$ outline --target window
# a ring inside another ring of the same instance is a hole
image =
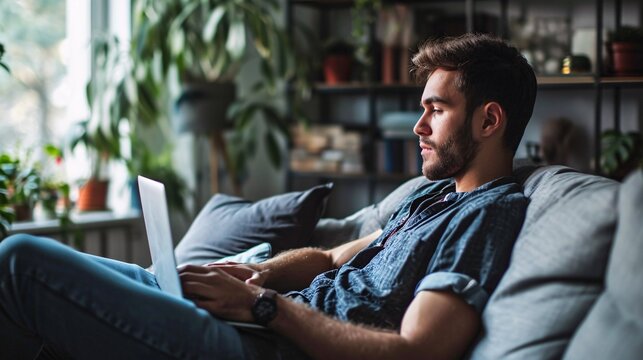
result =
[[[89,12],[82,14],[83,6],[68,7],[65,1],[20,0],[0,3],[0,40],[5,46],[7,52],[5,60],[11,69],[11,76],[3,73],[0,85],[0,106],[3,110],[0,125],[0,142],[3,151],[18,152],[25,152],[29,149],[36,149],[53,140],[62,138],[73,117],[86,116],[87,110],[78,105],[83,103],[68,101],[76,97],[74,86],[87,80],[89,65],[86,49],[83,56],[82,42],[87,44],[89,39],[82,39],[82,34],[89,34],[88,27]]]
[[[0,42],[4,44],[6,52],[4,60],[11,69],[10,75],[0,71],[0,152],[6,152],[35,161],[42,160],[45,156],[42,150],[44,145],[50,143],[63,146],[71,126],[77,122],[90,117],[85,94],[85,87],[92,73],[91,38],[100,35],[113,34],[120,38],[120,42],[126,49],[129,45],[130,23],[130,0],[17,0],[0,2]],[[88,163],[79,151],[78,156],[65,158],[65,179],[73,183],[88,176]],[[116,166],[110,173],[123,182],[127,176],[125,168]],[[122,192],[115,191],[110,196],[128,197]]]

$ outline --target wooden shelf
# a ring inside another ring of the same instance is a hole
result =
[[[342,8],[353,7],[355,1],[349,0],[290,0],[290,4],[321,8]]]
[[[295,177],[308,178],[338,180],[367,180],[371,179],[381,181],[403,181],[408,180],[420,175],[421,174],[382,173],[352,173],[330,172],[304,172],[291,170],[291,175]]]
[[[590,74],[585,75],[555,75],[537,76],[537,81],[538,85],[575,85],[579,84],[592,85],[594,82],[594,77]]]
[[[290,4],[295,5],[300,5],[323,8],[344,7],[353,7],[355,2],[354,0],[290,0]],[[425,5],[428,3],[461,3],[463,0],[433,0],[429,1],[425,0],[383,0],[383,4],[414,4]]]
[[[334,85],[329,85],[321,82],[314,85],[314,91],[323,94],[362,94],[370,92],[381,94],[385,93],[414,92],[421,92],[423,87],[415,84],[385,84],[375,83],[353,82],[345,83]]]
[[[537,77],[538,84],[540,88],[556,89],[575,88],[590,88],[596,85],[595,78],[591,75],[586,75],[554,76],[541,76]],[[598,84],[602,87],[622,87],[643,88],[643,76],[630,76],[622,77],[606,76],[599,79]]]
[[[626,77],[602,77],[600,80],[601,85],[607,87],[624,87],[639,88],[643,88],[643,76],[628,76]]]
[[[321,94],[337,94],[362,95],[371,92],[377,94],[398,94],[400,93],[421,94],[423,86],[414,84],[386,84],[355,82],[333,85],[329,85],[321,82],[314,85],[314,91]],[[596,84],[595,79],[593,75],[589,74],[587,75],[569,75],[537,76],[537,84],[540,89],[592,89]],[[598,84],[605,87],[639,87],[643,88],[643,76],[631,76],[629,77],[602,77]]]

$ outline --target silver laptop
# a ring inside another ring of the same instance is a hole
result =
[[[146,230],[152,261],[156,278],[161,290],[178,297],[183,297],[174,252],[164,185],[161,183],[138,175],[139,191]],[[239,322],[225,321],[234,326],[258,329],[267,329],[266,327],[256,324]]]

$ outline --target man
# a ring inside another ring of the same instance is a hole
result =
[[[80,254],[63,246],[24,236],[7,240],[0,244],[0,350],[32,359],[37,353],[78,358],[267,358],[310,357],[326,359],[415,359],[461,358],[480,328],[480,312],[506,269],[511,249],[522,223],[527,202],[516,183],[511,178],[513,156],[532,112],[537,88],[533,71],[516,49],[495,38],[482,35],[466,35],[459,38],[428,42],[413,59],[418,76],[426,82],[421,102],[424,112],[414,128],[422,147],[423,173],[431,181],[404,200],[383,230],[330,250],[307,248],[289,251],[261,264],[239,265],[184,266],[179,270],[186,301],[161,294],[152,275],[135,266]],[[231,327],[218,318],[262,323],[273,331],[248,332]]]

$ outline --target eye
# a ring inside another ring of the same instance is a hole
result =
[[[442,109],[434,107],[431,108],[431,113],[434,115],[438,115],[442,113],[443,111]]]

